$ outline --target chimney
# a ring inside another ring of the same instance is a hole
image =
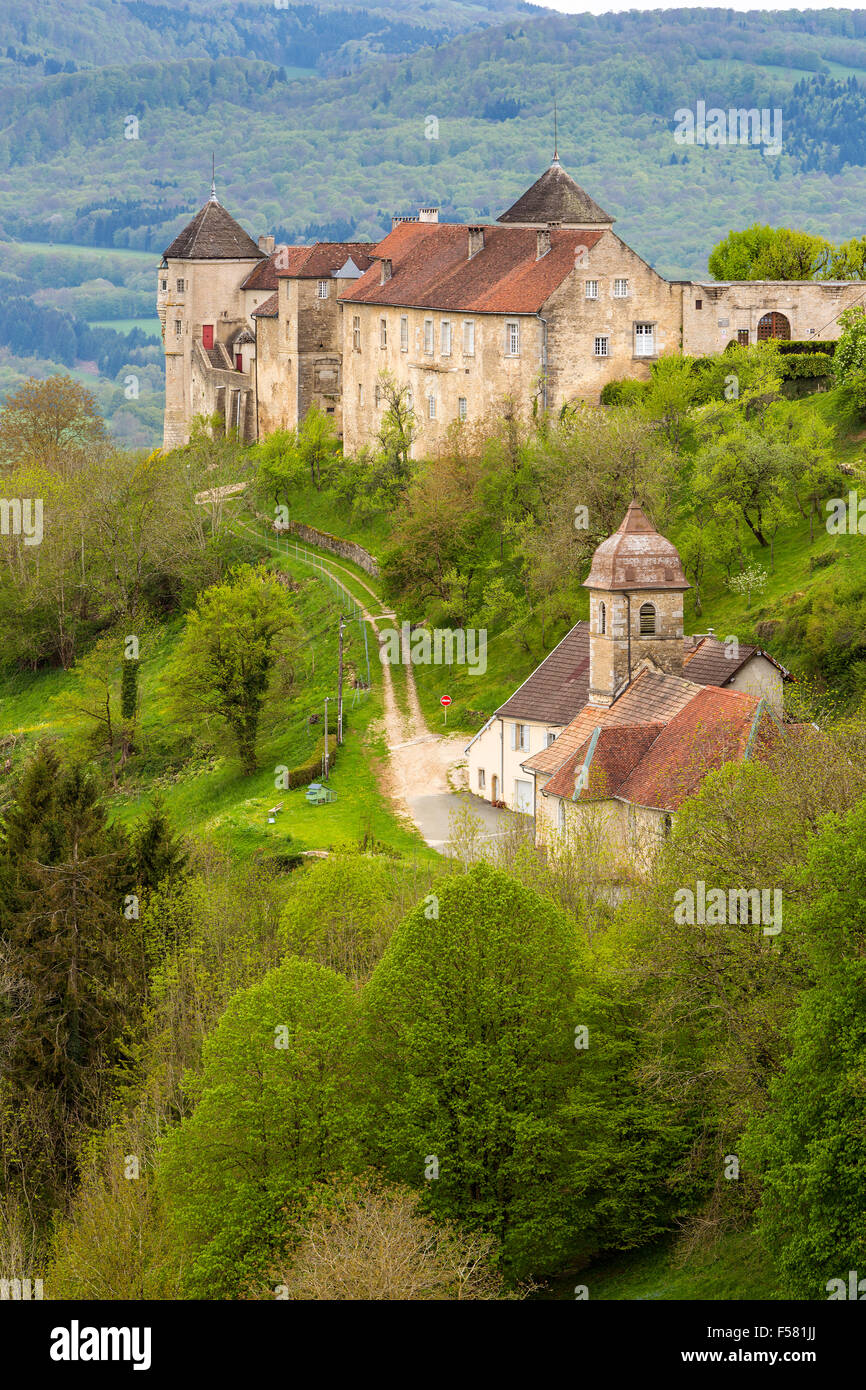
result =
[[[427,223],[438,223],[439,219],[439,207],[421,207],[419,210],[419,221]]]
[[[468,258],[471,259],[484,248],[484,226],[469,226],[468,231]]]
[[[275,239],[273,235],[260,235],[258,238],[258,247],[265,255],[270,256],[273,252],[275,248]]]
[[[537,251],[536,260],[540,259],[550,251],[551,247],[550,227],[544,228],[537,229]]]
[[[381,272],[380,283],[383,284],[387,282],[392,276],[392,261],[388,258],[381,258]]]

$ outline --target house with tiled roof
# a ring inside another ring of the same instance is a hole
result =
[[[479,795],[535,817],[537,842],[548,846],[556,834],[591,823],[607,854],[612,874],[622,876],[647,863],[683,801],[697,791],[707,773],[726,762],[751,757],[782,729],[781,681],[791,676],[766,651],[708,637],[688,638],[683,636],[683,596],[689,587],[675,547],[657,531],[641,507],[632,502],[618,530],[597,548],[586,581],[590,599],[590,621],[578,623],[544,662],[500,708],[467,746],[470,788]],[[778,678],[778,689],[768,681],[765,668]]]

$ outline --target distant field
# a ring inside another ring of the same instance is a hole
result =
[[[159,342],[161,334],[160,322],[157,316],[144,318],[108,319],[90,320],[90,326],[113,329],[120,333],[127,333],[136,329],[141,329]]]
[[[133,250],[124,248],[89,246],[82,246],[68,243],[52,242],[24,241],[12,239],[0,245],[31,254],[48,253],[54,256],[74,258],[94,257],[113,258],[120,257],[139,264],[141,266],[148,263],[154,265],[158,263],[159,258],[156,252]]]

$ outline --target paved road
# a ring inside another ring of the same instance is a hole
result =
[[[452,812],[468,805],[473,815],[483,822],[484,834],[501,834],[506,828],[510,813],[470,795],[460,795],[449,792],[435,792],[408,796],[407,801],[412,817],[428,845],[443,853],[446,843],[450,837],[450,817]]]

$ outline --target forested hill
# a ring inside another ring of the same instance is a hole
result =
[[[796,226],[840,240],[862,233],[866,164],[866,12],[837,11],[736,14],[723,9],[564,17],[528,5],[507,9],[451,3],[357,6],[232,3],[86,0],[72,9],[55,0],[33,7],[9,0],[0,19],[0,227],[5,237],[160,250],[207,196],[214,149],[220,198],[253,231],[273,230],[284,237],[376,237],[388,228],[392,213],[431,201],[450,219],[497,216],[550,161],[553,93],[560,108],[560,153],[569,169],[618,220],[617,231],[665,274],[705,274],[708,251],[730,228],[756,220]],[[677,144],[675,111],[705,106],[779,108],[783,118],[781,153],[737,145],[718,148]]]

